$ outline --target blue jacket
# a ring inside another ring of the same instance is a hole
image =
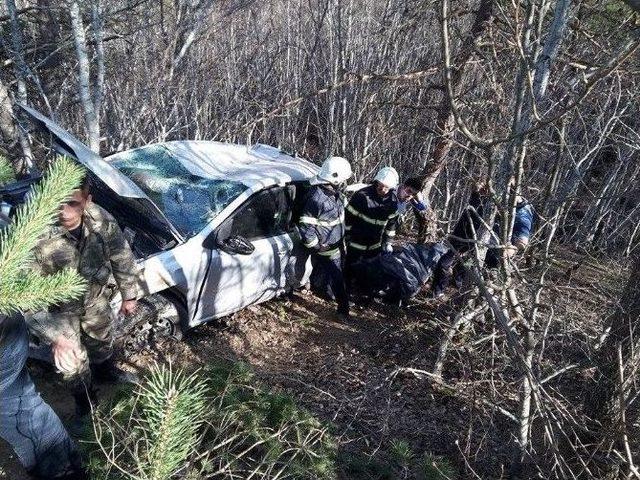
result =
[[[532,205],[525,200],[524,200],[516,206],[516,208],[513,231],[512,230],[511,242],[514,243],[518,238],[529,240],[534,222],[534,211]]]
[[[342,243],[345,231],[344,219],[345,215],[343,195],[330,185],[322,185],[312,187],[306,197],[299,221],[299,231],[303,244],[312,251],[324,253],[333,253]]]
[[[477,232],[481,225],[481,219],[485,205],[485,199],[477,192],[473,192],[468,205],[475,209],[475,212],[467,207],[457,223],[452,233],[456,237],[464,239],[473,239],[473,231]],[[514,225],[511,237],[512,244],[519,238],[529,239],[532,231],[534,220],[534,211],[532,206],[525,198],[516,205]],[[472,244],[455,239],[450,240],[455,249],[462,253],[468,251],[472,246]],[[496,218],[493,230],[499,237],[500,234],[500,223],[499,218]]]

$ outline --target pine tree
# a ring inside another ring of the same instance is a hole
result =
[[[0,186],[4,185],[14,180],[14,176],[12,166],[5,157],[0,155]]]
[[[29,270],[32,259],[32,251],[39,237],[55,220],[60,205],[80,183],[84,174],[83,169],[68,158],[60,157],[54,162],[45,175],[44,179],[36,186],[30,199],[20,207],[12,223],[0,232],[0,314],[10,314],[20,311],[32,309],[36,310],[44,308],[51,304],[76,298],[81,295],[85,288],[85,282],[76,271],[66,270],[54,275],[43,277]],[[2,179],[2,163],[0,160],[0,184]]]

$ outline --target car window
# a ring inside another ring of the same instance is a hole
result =
[[[204,178],[193,174],[163,145],[152,145],[112,156],[111,164],[137,184],[183,236],[189,237],[197,233],[215,218],[220,212],[243,192],[248,188],[239,182],[223,179]]]
[[[233,216],[226,221],[227,225],[222,225],[220,229],[224,237],[237,235],[252,240],[280,235],[287,232],[291,219],[290,196],[285,188],[274,187],[253,195]]]

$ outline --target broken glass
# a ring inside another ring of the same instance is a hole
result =
[[[168,149],[161,145],[152,145],[111,156],[110,163],[139,186],[166,216],[176,229],[185,237],[189,237],[199,232],[248,187],[241,183],[224,179],[212,179],[193,174]]]

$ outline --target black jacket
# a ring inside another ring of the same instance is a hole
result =
[[[360,289],[369,294],[380,295],[393,302],[401,300],[406,301],[419,292],[422,287],[431,277],[441,256],[447,252],[447,248],[442,244],[438,243],[433,245],[413,244],[406,244],[401,250],[390,253],[383,253],[362,262],[354,271],[356,282]]]
[[[381,199],[376,192],[375,183],[356,192],[347,206],[345,219],[348,239],[347,244],[350,248],[365,251],[379,250],[383,244],[395,236],[399,216],[397,195],[393,191]]]

